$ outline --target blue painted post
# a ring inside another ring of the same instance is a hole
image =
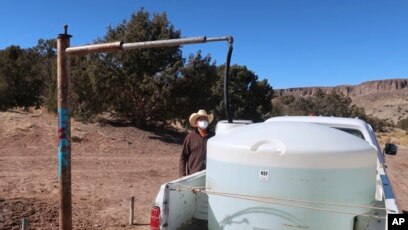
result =
[[[70,114],[69,103],[70,65],[68,55],[66,55],[66,50],[70,45],[70,41],[71,35],[67,34],[67,26],[64,26],[65,32],[64,34],[59,34],[57,40],[57,70],[58,68],[57,76],[58,98],[58,174],[60,187],[59,192],[60,196],[59,219],[59,230],[71,230],[72,228],[71,181],[71,137]]]

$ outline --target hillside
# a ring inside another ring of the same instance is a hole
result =
[[[320,89],[327,93],[333,92],[338,92],[350,97],[355,105],[365,108],[367,114],[375,116],[379,118],[392,120],[395,123],[408,116],[408,79],[389,79],[387,80],[381,80],[364,82],[358,85],[343,85],[332,87],[306,87],[296,88],[280,89],[276,90],[279,95],[292,95],[301,97],[305,97],[313,95]]]

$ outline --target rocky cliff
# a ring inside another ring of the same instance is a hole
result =
[[[386,80],[380,80],[364,82],[358,85],[343,85],[332,87],[315,87],[293,88],[276,90],[277,94],[282,95],[290,95],[306,97],[313,95],[320,89],[326,93],[335,92],[343,94],[350,97],[357,106],[365,108],[367,114],[379,117],[379,118],[393,120],[391,121],[396,122],[408,116],[408,79],[388,79]]]
[[[277,90],[279,94],[284,95],[307,96],[313,95],[320,89],[327,93],[334,91],[351,97],[360,96],[381,92],[387,92],[408,89],[408,79],[389,79],[387,80],[383,80],[371,81],[365,82],[355,86],[351,85],[343,85],[332,87],[309,87],[293,88],[283,89]]]

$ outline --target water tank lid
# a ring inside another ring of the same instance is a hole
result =
[[[213,137],[209,140],[207,157],[211,159],[246,164],[272,164],[284,167],[315,167],[319,168],[338,167],[370,167],[376,164],[376,153],[374,147],[369,144],[364,140],[339,130],[322,125],[299,122],[283,121],[281,122],[270,122],[253,124],[234,128],[234,131],[226,134]]]

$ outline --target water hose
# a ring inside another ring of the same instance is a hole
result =
[[[227,56],[225,69],[224,82],[224,101],[225,107],[228,123],[232,123],[233,121],[232,114],[230,108],[229,101],[228,82],[228,78],[230,67],[230,62],[232,54],[233,48],[233,39],[232,37],[228,37],[228,47],[229,45]]]

